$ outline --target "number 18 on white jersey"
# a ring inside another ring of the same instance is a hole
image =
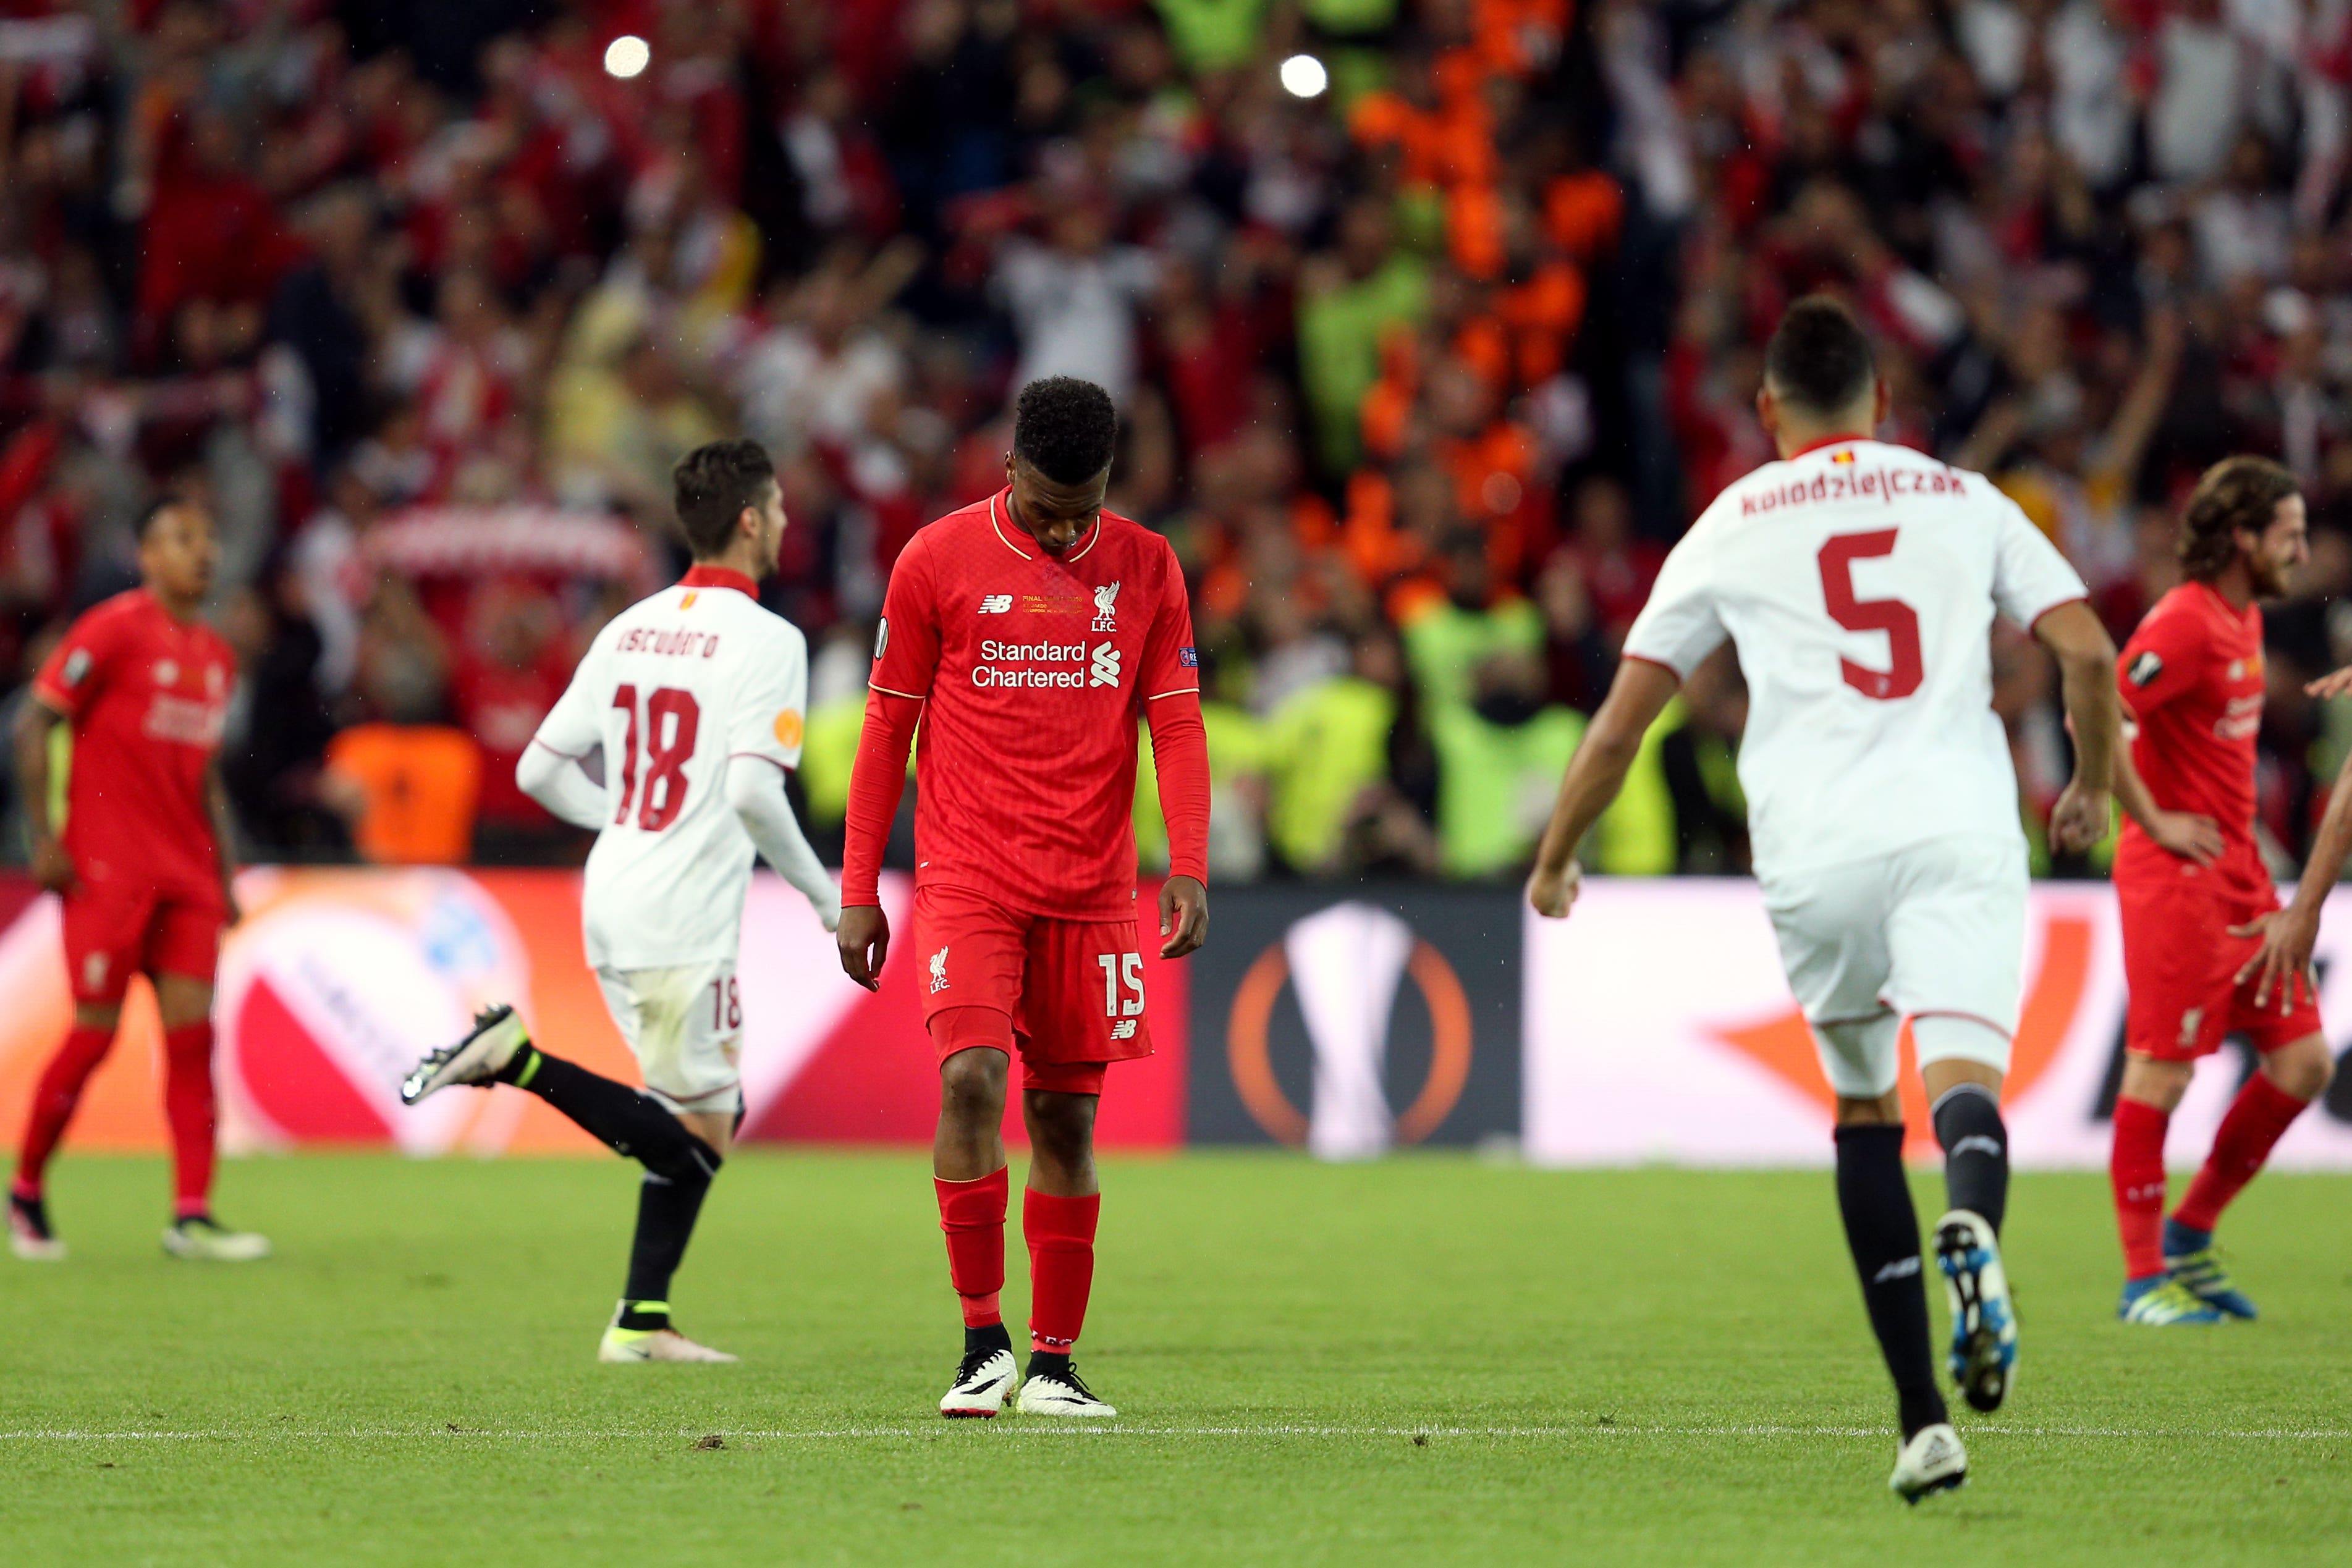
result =
[[[1990,627],[1996,611],[2027,626],[2057,606],[2086,597],[2083,581],[2046,538],[1982,476],[1953,469],[1915,450],[1869,440],[1840,440],[1763,466],[1725,489],[1671,553],[1625,643],[1625,656],[1659,664],[1685,677],[1727,638],[1735,644],[1751,697],[1739,760],[1759,876],[1864,859],[1947,833],[2020,833],[2016,779],[2002,727],[1991,709]]]
[[[586,867],[583,914],[586,958],[595,967],[630,971],[734,958],[755,848],[727,797],[726,776],[731,758],[752,756],[788,770],[799,764],[804,727],[807,657],[803,633],[738,590],[688,580],[633,605],[599,632],[561,700],[541,725],[535,742],[569,758],[583,758],[601,746],[607,811]]]

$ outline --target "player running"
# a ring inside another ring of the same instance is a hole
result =
[[[43,1176],[91,1074],[111,1048],[131,976],[144,972],[154,987],[164,1037],[165,1108],[173,1148],[175,1218],[162,1236],[173,1257],[241,1262],[268,1256],[266,1238],[223,1228],[209,1211],[217,1132],[210,1013],[221,931],[236,920],[231,820],[215,764],[236,664],[228,644],[196,618],[212,585],[218,552],[211,517],[199,504],[165,500],[145,513],[137,536],[142,586],[102,601],[78,619],[37,674],[13,734],[19,786],[30,828],[32,872],[42,885],[62,894],[65,956],[75,1009],[70,1031],[37,1082],[22,1136],[9,1207],[11,1249],[21,1259],[55,1261],[67,1254],[45,1211]],[[52,738],[60,724],[73,736],[63,829],[50,818]]]
[[[2117,1315],[2147,1325],[2205,1324],[2257,1314],[2220,1265],[2211,1235],[2225,1207],[2255,1176],[2291,1123],[2328,1087],[2333,1067],[2307,969],[2320,904],[2345,859],[2344,793],[2334,798],[2292,911],[2284,912],[2254,838],[2256,743],[2266,691],[2260,598],[2279,596],[2307,557],[2305,503],[2288,470],[2266,459],[2240,455],[2216,465],[2202,476],[2183,514],[2178,550],[2187,580],[2150,610],[2121,655],[2118,686],[2137,731],[2117,771],[2117,794],[2129,816],[2115,863],[2128,992],[2126,1062],[2115,1108],[2110,1174],[2126,1271]],[[2262,1058],[2226,1113],[2207,1158],[2177,1210],[2167,1219],[2164,1146],[2169,1121],[2200,1060],[2233,1032],[2247,1036]]]
[[[1108,1063],[1150,1054],[1137,922],[1132,816],[1139,714],[1149,720],[1172,866],[1159,903],[1162,957],[1189,955],[1204,941],[1208,769],[1188,604],[1181,567],[1165,539],[1103,508],[1117,423],[1108,394],[1092,383],[1059,376],[1031,382],[1019,394],[1005,490],[921,529],[894,566],[849,803],[839,950],[845,973],[875,989],[891,939],[877,883],[919,717],[915,942],[926,1021],[940,1069],[941,1107],[934,1145],[935,1192],[966,1331],[963,1359],[940,1407],[945,1416],[994,1416],[1018,1381],[1024,1414],[1111,1417],[1071,1364],[1088,1300],[1099,1199],[1091,1135]],[[1032,1260],[1031,1357],[1021,1381],[1000,1310],[1009,1181],[1002,1126],[1012,1056],[1022,1056],[1023,1114],[1033,1150],[1022,1218]]]
[[[742,1114],[738,1063],[743,1022],[736,982],[740,920],[755,852],[807,896],[829,931],[838,921],[838,891],[803,837],[783,789],[803,751],[807,664],[803,634],[757,602],[758,581],[774,571],[786,518],[770,458],[754,441],[713,443],[687,455],[675,470],[675,505],[696,563],[678,583],[633,606],[602,630],[517,768],[518,784],[566,821],[601,831],[586,864],[583,907],[585,952],[615,1023],[638,1061],[646,1092],[600,1076],[538,1048],[511,1008],[488,1011],[467,1039],[427,1058],[402,1088],[408,1103],[451,1084],[509,1083],[534,1093],[645,1169],[625,1294],[598,1347],[603,1363],[736,1361],[688,1339],[671,1325],[668,1288]],[[604,783],[593,782],[579,764],[601,749]]]
[[[2077,747],[2075,773],[2051,816],[2053,842],[2079,851],[2104,835],[2118,727],[2110,641],[2084,602],[2082,582],[2056,550],[1987,479],[1868,436],[1888,407],[1866,336],[1843,306],[1818,296],[1792,305],[1769,344],[1758,413],[1781,456],[1727,488],[1673,550],[1625,644],[1625,660],[1568,771],[1528,890],[1540,915],[1565,917],[1579,890],[1575,849],[1619,789],[1643,735],[1690,672],[1727,640],[1735,645],[1752,698],[1738,767],[1751,809],[1755,863],[1791,987],[1811,1027],[1836,1105],[1836,1192],[1866,1309],[1896,1389],[1903,1441],[1889,1485],[1906,1500],[1963,1482],[1968,1462],[1932,1371],[1917,1220],[1903,1168],[1897,1038],[1908,1019],[1942,1149],[1949,1210],[1936,1226],[1934,1247],[1954,1310],[1949,1368],[1971,1406],[1997,1408],[2013,1372],[2017,1330],[1998,1245],[2008,1186],[2007,1140],[1998,1102],[2019,1011],[2028,879],[2017,786],[2001,724],[1990,711],[1990,631],[1996,611],[2026,626],[2058,656]]]

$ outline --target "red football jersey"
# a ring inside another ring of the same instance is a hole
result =
[[[2271,886],[2254,840],[2256,745],[2265,691],[2262,612],[2252,603],[2241,612],[2209,584],[2192,581],[2173,589],[2147,614],[2119,657],[2119,690],[2126,711],[2137,726],[2131,754],[2136,767],[2160,808],[2204,814],[2217,822],[2228,845],[2221,866],[2229,880],[2245,883],[2249,892]],[[2119,882],[2144,875],[2175,875],[2181,862],[2126,821],[2115,869]]]
[[[111,885],[165,888],[190,899],[219,901],[221,890],[219,862],[205,798],[207,768],[220,741],[236,663],[229,645],[208,627],[177,621],[143,588],[110,598],[79,618],[34,678],[37,698],[68,719],[74,737],[63,843],[80,878],[94,893]]]
[[[916,765],[918,883],[963,886],[1024,913],[1076,921],[1126,919],[1134,915],[1137,861],[1132,822],[1139,715],[1151,700],[1200,689],[1183,573],[1166,539],[1108,510],[1058,559],[1040,549],[1008,514],[1004,491],[921,528],[898,559],[888,588],[871,683],[877,690],[925,700]]]

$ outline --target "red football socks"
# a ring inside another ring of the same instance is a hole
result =
[[[173,1147],[176,1217],[183,1218],[207,1213],[215,1156],[216,1108],[212,1066],[214,1033],[210,1020],[201,1020],[167,1030],[164,1037],[166,1074],[164,1099]]]
[[[2174,1217],[2182,1225],[2201,1231],[2212,1231],[2223,1209],[2262,1168],[2277,1141],[2309,1103],[2292,1097],[2260,1071],[2248,1078],[2225,1115],[2208,1155]]]
[[[1002,1167],[988,1176],[964,1182],[933,1178],[946,1242],[951,1283],[960,1299],[966,1327],[973,1329],[1001,1323],[1000,1294],[1004,1280],[1004,1229],[1009,1200],[1009,1168]]]
[[[1031,1324],[1034,1351],[1068,1355],[1083,1327],[1094,1268],[1094,1245],[1100,1204],[1099,1195],[1061,1197],[1024,1187],[1024,1232],[1031,1256],[1033,1296]]]
[[[2115,1104],[2110,1176],[2127,1278],[2138,1279],[2164,1271],[2160,1236],[2167,1182],[2163,1156],[2170,1113],[2141,1102],[2119,1096]]]
[[[75,1025],[46,1067],[31,1099],[12,1191],[30,1200],[40,1197],[45,1169],[77,1107],[87,1081],[108,1052],[114,1034],[113,1028],[101,1029]]]

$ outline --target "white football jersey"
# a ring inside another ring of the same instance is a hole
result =
[[[586,864],[583,915],[586,957],[593,967],[623,970],[672,967],[734,957],[755,848],[727,798],[726,775],[732,757],[757,757],[790,770],[801,760],[808,661],[803,633],[741,591],[690,578],[629,608],[599,632],[564,694],[537,732],[536,743],[576,759],[601,746],[608,815]]]
[[[2046,612],[2086,596],[2082,580],[2051,543],[1984,476],[1954,469],[1914,450],[1871,440],[1838,440],[1761,467],[1725,489],[1673,550],[1625,643],[1624,654],[1667,666],[1684,677],[1728,637],[1749,687],[1749,713],[1738,758],[1758,875],[1851,862],[1949,832],[2021,832],[2016,779],[2002,726],[1991,710],[1990,626],[1996,611],[2029,627]]]

